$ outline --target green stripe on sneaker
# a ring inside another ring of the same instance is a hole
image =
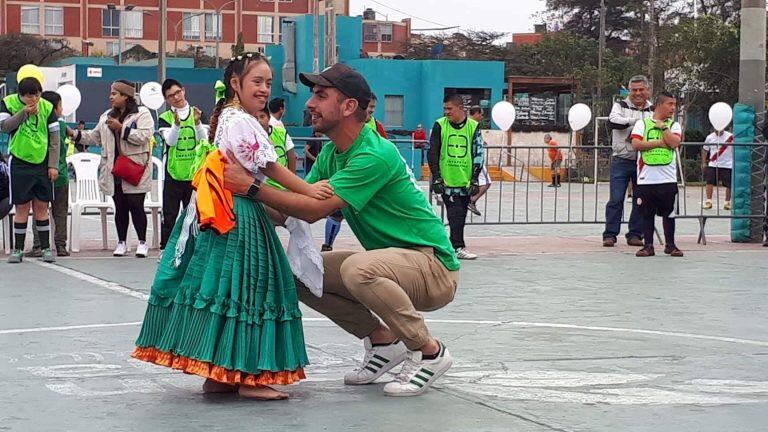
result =
[[[365,366],[365,369],[368,370],[373,373],[377,373],[378,371],[375,369],[369,366]]]
[[[420,388],[424,387],[424,384],[420,383],[419,382],[412,379],[411,381],[410,379],[410,383],[419,387]]]
[[[421,375],[419,375],[418,374],[414,376],[414,378],[418,378],[422,380],[425,384],[429,381],[429,378]]]
[[[382,368],[383,366],[384,365],[380,364],[372,359],[367,363],[373,365],[379,368]]]
[[[376,354],[374,354],[373,357],[374,358],[379,360],[383,362],[384,363],[388,363],[389,361],[389,359],[387,359]]]
[[[419,371],[425,373],[431,377],[432,376],[434,376],[434,373],[426,369],[423,368]]]

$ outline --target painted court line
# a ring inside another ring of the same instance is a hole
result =
[[[571,324],[513,321],[475,320],[427,319],[428,323],[453,324],[489,325],[507,325],[517,327],[530,327],[594,331],[652,335],[704,340],[768,347],[768,341],[763,341],[747,339],[697,334],[691,333],[617,327],[593,326],[586,326]],[[104,280],[69,268],[37,261],[32,261],[36,264],[41,266],[119,293],[143,300],[148,300],[148,295],[142,292],[131,289],[116,283]],[[55,327],[36,329],[18,329],[0,330],[0,334],[12,334],[34,332],[65,330],[83,328],[113,327],[135,325],[141,323],[119,323],[117,324],[94,324],[89,326]],[[326,318],[302,318],[306,322],[331,322]]]

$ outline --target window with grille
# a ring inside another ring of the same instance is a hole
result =
[[[205,33],[205,40],[221,40],[222,28],[222,15],[218,14],[207,13],[204,15]]]
[[[378,26],[375,24],[363,24],[363,34],[364,42],[378,42]]]
[[[40,29],[39,8],[36,6],[33,7],[29,6],[21,6],[21,32],[29,34],[40,34]]]
[[[108,37],[119,37],[120,19],[120,11],[115,9],[103,9],[102,12],[102,35]]]
[[[274,39],[274,20],[272,16],[258,16],[257,28],[258,32],[257,43],[273,43]]]
[[[404,96],[400,95],[385,95],[385,115],[384,122],[386,127],[403,127],[404,107]]]
[[[187,40],[200,40],[200,17],[195,15],[190,12],[185,12],[183,15],[183,30],[182,39]]]
[[[390,24],[384,24],[379,27],[380,36],[380,40],[383,42],[392,42],[393,38],[393,26]]]
[[[59,7],[45,7],[45,35],[64,35],[64,25],[63,8]]]
[[[127,38],[143,38],[143,11],[124,11],[123,21],[124,27],[124,36]]]

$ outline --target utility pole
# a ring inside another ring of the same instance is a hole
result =
[[[654,87],[655,57],[656,53],[656,21],[655,0],[649,0],[649,31],[650,41],[649,46],[650,46],[648,62],[648,75],[652,91]]]
[[[313,0],[313,26],[314,40],[313,63],[313,73],[317,74],[320,72],[319,61],[319,18],[320,0]]]
[[[158,79],[161,84],[166,80],[166,56],[167,48],[166,50],[167,32],[167,0],[159,0],[160,6],[159,11],[160,17],[159,21],[160,25],[159,34],[158,61]]]
[[[600,27],[598,56],[598,77],[597,100],[593,105],[593,109],[599,117],[601,112],[602,100],[602,92],[604,83],[603,80],[603,58],[605,49],[606,13],[605,0],[601,0],[600,7],[600,22],[599,29]]]
[[[740,65],[739,78],[739,102],[753,107],[757,115],[764,113],[766,109],[765,104],[766,42],[766,0],[742,0],[741,5]],[[761,214],[765,209],[765,199],[763,186],[765,182],[766,147],[752,148],[751,161],[751,214]],[[762,240],[763,220],[751,219],[750,224],[750,237],[752,242],[758,242]]]

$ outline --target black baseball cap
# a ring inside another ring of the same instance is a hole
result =
[[[337,63],[317,74],[300,73],[300,80],[303,84],[311,88],[315,86],[330,87],[335,88],[348,97],[357,100],[361,109],[367,109],[372,97],[372,92],[365,78],[358,72],[345,64]]]

